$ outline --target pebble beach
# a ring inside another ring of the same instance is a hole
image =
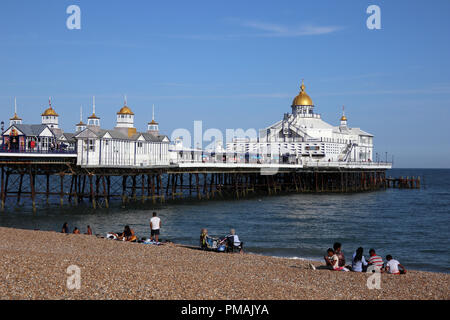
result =
[[[351,300],[378,299],[436,299],[449,300],[449,274],[409,270],[405,276],[381,274],[381,289],[368,289],[366,284],[369,274],[310,269],[309,263],[319,266],[320,262],[279,258],[249,254],[229,254],[202,251],[171,243],[166,243],[160,246],[121,242],[90,236],[4,228],[0,228],[0,299],[92,299],[96,300],[111,299],[154,299],[158,300],[189,299],[197,300],[212,299],[242,300],[251,299],[303,299]],[[67,285],[67,268],[72,265],[79,266],[81,283],[79,289],[68,290]]]

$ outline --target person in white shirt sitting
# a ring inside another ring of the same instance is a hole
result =
[[[393,259],[391,255],[387,255],[386,258],[387,262],[385,267],[385,271],[390,274],[398,274],[396,275],[402,274],[406,274],[406,268],[400,264],[398,260]]]
[[[359,247],[353,255],[352,262],[352,268],[351,270],[355,272],[365,272],[367,268],[368,264],[363,254],[363,248],[361,247]]]
[[[227,242],[228,248],[227,246],[227,251],[230,252],[234,252],[235,249],[238,249],[240,253],[243,253],[243,242],[240,241],[238,235],[235,234],[235,229],[231,229],[230,232],[230,233],[227,237],[226,235]]]

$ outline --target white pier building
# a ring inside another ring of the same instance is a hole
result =
[[[24,124],[18,115],[16,102],[14,108],[14,114],[7,129],[2,132],[0,151],[3,155],[14,156],[56,156],[76,158],[77,165],[85,167],[134,168],[170,167],[191,168],[269,168],[280,166],[293,169],[313,167],[345,168],[350,169],[390,169],[392,164],[373,161],[374,152],[373,135],[358,128],[349,127],[344,111],[337,126],[325,122],[315,110],[315,105],[305,90],[305,86],[302,80],[299,94],[293,100],[290,113],[285,113],[281,120],[259,131],[257,139],[237,138],[227,143],[225,148],[219,143],[215,150],[203,150],[199,148],[184,148],[181,139],[176,139],[169,147],[170,139],[165,135],[160,134],[158,124],[155,120],[153,111],[152,121],[148,123],[146,132],[138,132],[135,126],[135,115],[127,105],[126,98],[124,105],[116,114],[116,126],[112,129],[101,129],[101,120],[95,111],[95,96],[93,100],[93,111],[85,124],[80,111],[80,122],[75,125],[75,133],[64,132],[59,126],[59,117],[49,99],[49,106],[41,115],[41,124]]]
[[[234,139],[231,143],[227,143],[227,152],[254,154],[258,155],[259,162],[275,162],[295,164],[322,163],[340,163],[344,166],[344,162],[361,163],[371,163],[373,159],[373,135],[358,128],[352,128],[348,126],[347,119],[343,111],[339,126],[335,126],[322,120],[321,115],[315,112],[315,107],[312,100],[306,92],[304,84],[302,80],[300,92],[294,99],[291,106],[291,113],[285,113],[283,119],[264,129],[260,130],[258,139],[252,141],[247,138]]]
[[[123,107],[117,113],[115,129],[102,129],[100,126],[100,118],[95,113],[95,99],[94,97],[93,109],[93,113],[88,119],[88,123],[86,126],[81,120],[77,127],[78,133],[73,137],[77,142],[77,164],[81,166],[106,167],[138,167],[165,166],[169,165],[169,137],[159,134],[159,127],[157,122],[153,119],[148,125],[147,132],[138,132],[134,125],[134,117],[135,115],[127,105],[126,100]]]

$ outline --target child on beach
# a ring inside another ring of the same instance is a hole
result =
[[[201,249],[207,249],[208,245],[207,242],[208,232],[206,228],[202,228],[204,229],[201,229],[200,241],[200,245]]]
[[[92,230],[89,224],[87,227],[87,230],[85,234],[88,235],[92,235],[93,233],[92,234]]]
[[[335,244],[334,242],[333,248],[336,255],[338,256],[339,260],[339,267],[344,267],[346,262],[345,259],[344,255],[342,251],[342,245],[340,242],[336,242]]]
[[[370,257],[368,261],[369,266],[370,265],[373,265],[378,268],[379,268],[382,273],[383,271],[383,265],[384,263],[382,258],[376,254],[375,250],[373,248],[369,250]]]
[[[396,275],[402,274],[406,274],[407,271],[406,271],[405,267],[400,264],[398,260],[393,259],[391,255],[387,255],[386,258],[387,262],[386,264],[385,271],[390,274],[398,274]],[[400,270],[399,268],[400,266]]]
[[[333,249],[329,248],[327,251],[327,253],[328,255],[324,257],[325,260],[327,265],[331,270],[338,271],[348,271],[350,270],[345,267],[341,266],[339,266],[339,258],[338,256]]]

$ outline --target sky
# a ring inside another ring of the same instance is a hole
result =
[[[450,38],[450,1],[436,0],[426,4],[422,1],[300,1],[230,0],[226,1],[76,0],[42,0],[38,1],[2,0],[0,4],[0,119],[8,123],[14,109],[14,97],[17,97],[18,113],[26,123],[40,123],[40,114],[47,108],[49,96],[60,117],[60,125],[66,132],[74,132],[82,105],[85,118],[92,113],[92,96],[96,95],[96,114],[100,116],[102,128],[114,128],[115,114],[123,106],[125,94],[129,106],[136,115],[135,126],[143,132],[152,116],[152,104],[162,132],[170,136],[175,129],[185,128],[193,132],[193,121],[202,120],[203,128],[232,129],[264,128],[281,119],[298,93],[301,79],[305,79],[306,90],[325,121],[338,126],[344,104],[349,126],[358,127],[374,135],[375,152],[394,160],[394,167],[427,168],[450,168]],[[69,16],[65,11],[69,5],[79,5],[81,12],[81,29],[69,30],[65,24]],[[366,11],[369,5],[378,5],[381,10],[381,29],[367,29],[366,22],[370,15]]]

